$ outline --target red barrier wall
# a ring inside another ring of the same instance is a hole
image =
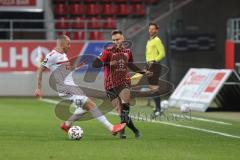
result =
[[[45,41],[47,42],[39,41],[33,41],[35,42],[27,41],[2,42],[4,41],[0,42],[0,72],[19,71],[35,71],[37,70],[37,66],[39,63],[38,59],[41,57],[44,58],[46,54],[48,54],[55,46],[55,42],[53,41]],[[70,52],[69,50],[68,57],[70,58],[78,56],[80,54],[83,47],[84,43],[74,42],[72,42]]]
[[[228,69],[234,69],[235,63],[235,46],[234,42],[230,41],[226,41],[225,48],[226,49],[225,52],[225,68]]]

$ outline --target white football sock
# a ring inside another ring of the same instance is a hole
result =
[[[72,126],[73,123],[81,118],[84,114],[84,113],[80,114],[74,114],[66,121],[65,122],[66,125],[68,126]]]
[[[94,107],[91,111],[90,109],[90,112],[94,118],[95,118],[101,123],[109,130],[112,131],[113,127],[113,126],[106,118],[96,106],[95,109]]]
[[[99,122],[103,124],[109,131],[112,131],[113,129],[113,125],[108,121],[104,115],[101,116],[96,118]]]
[[[87,111],[81,108],[82,107],[77,107],[77,105],[73,115],[66,121],[65,122],[66,125],[68,126],[72,126],[73,123],[81,118]]]

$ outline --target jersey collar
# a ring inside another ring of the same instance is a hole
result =
[[[154,36],[149,38],[149,40],[151,40],[157,37],[157,34],[155,35]]]

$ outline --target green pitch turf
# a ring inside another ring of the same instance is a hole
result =
[[[136,125],[140,130],[142,135],[141,139],[135,139],[133,134],[127,129],[127,140],[121,140],[117,137],[112,136],[104,127],[95,120],[75,123],[84,129],[84,136],[82,140],[78,141],[70,141],[67,137],[59,128],[61,121],[55,116],[54,109],[55,104],[40,101],[28,98],[17,99],[11,98],[0,98],[0,160],[45,160],[49,159],[54,160],[84,160],[98,159],[105,160],[116,160],[120,159],[131,160],[139,159],[144,160],[210,160],[236,160],[240,155],[240,113],[192,113],[192,116],[201,117],[218,121],[226,122],[228,124],[222,124],[200,121],[186,118],[174,120],[170,118],[173,112],[178,113],[176,110],[165,111],[168,118],[161,119],[160,123],[147,122],[143,119],[135,120]],[[149,107],[144,106],[145,102],[140,100],[139,107],[132,108],[132,114],[147,115],[152,111]],[[111,122],[116,123],[119,121],[119,117],[108,114],[107,116]],[[224,134],[238,136],[239,138],[226,137]],[[186,125],[197,129],[184,128]],[[213,134],[208,131],[215,131]],[[217,133],[224,133],[222,135]]]

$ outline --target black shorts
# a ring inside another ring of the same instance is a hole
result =
[[[158,85],[159,81],[159,78],[161,74],[161,64],[156,62],[154,63],[148,63],[145,68],[146,69],[153,73],[153,75],[149,77],[147,77],[148,81],[149,84],[152,85]]]
[[[107,96],[110,100],[111,101],[115,99],[115,98],[119,98],[119,95],[123,89],[129,89],[130,88],[129,85],[125,84],[117,87],[115,87],[111,89],[106,91],[107,95]]]

